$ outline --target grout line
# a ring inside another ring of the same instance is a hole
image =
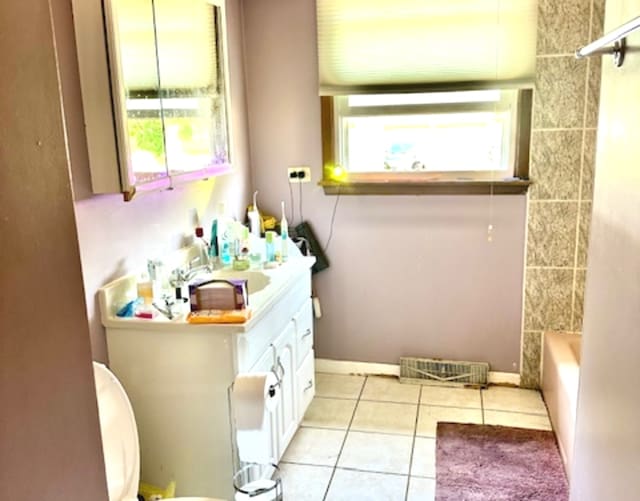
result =
[[[531,131],[534,132],[563,132],[578,131],[583,129],[585,127],[581,126],[577,126],[579,127],[546,127],[532,128]]]
[[[384,475],[388,475],[400,477],[408,477],[408,475],[400,473],[380,471],[378,470],[369,470],[360,468],[346,467],[341,467],[336,469],[348,471],[358,472],[365,473],[372,473]],[[427,478],[429,477],[424,477]]]
[[[480,390],[481,411],[482,425],[486,424],[485,421],[485,417],[484,398],[483,392],[484,391]],[[524,329],[523,332],[524,334]]]
[[[424,386],[420,384],[420,390],[419,392],[415,419],[412,440],[411,449],[408,467],[406,488],[405,489],[405,501],[408,501],[410,482],[411,475],[414,455],[417,431],[417,427],[420,415],[421,404],[422,402],[422,397]]]
[[[588,36],[588,40],[593,40],[593,36],[594,16],[594,10],[595,12],[594,4],[594,0],[591,0],[590,3],[589,24]]]
[[[569,57],[573,59],[575,59],[575,53],[557,53],[553,54],[536,54],[536,58],[541,58],[545,59],[558,58]]]
[[[528,269],[541,270],[574,270],[574,266],[527,266]],[[536,330],[537,329],[526,329],[530,331]]]
[[[483,410],[483,417],[484,415],[484,411],[507,413],[508,414],[518,414],[530,416],[548,416],[548,414],[545,406],[545,411],[544,413],[540,412],[535,412],[517,411],[513,410],[495,409],[490,408],[484,409]]]
[[[328,483],[323,497],[323,501],[326,501],[327,496],[337,468],[342,453],[353,422],[358,405],[368,378],[368,376],[364,376],[364,380],[360,389],[352,415],[347,427],[345,435],[342,443],[334,466]]]
[[[351,428],[347,431],[354,433],[381,435],[395,437],[411,437],[413,433],[396,433],[388,431],[363,430],[359,429],[351,429]],[[341,432],[346,430],[342,429]]]
[[[530,202],[531,204],[535,204],[542,203],[540,204],[549,203],[578,203],[582,200],[578,199],[531,199]]]

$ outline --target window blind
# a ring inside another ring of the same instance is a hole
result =
[[[525,88],[534,86],[537,10],[537,0],[316,0],[320,95],[354,94],[370,92],[436,90],[460,88]]]

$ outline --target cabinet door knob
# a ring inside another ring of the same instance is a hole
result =
[[[311,335],[312,333],[312,332],[311,328],[307,328],[307,329],[303,335],[302,334],[301,339],[305,339],[304,338]]]
[[[313,387],[313,380],[309,380],[303,391],[307,391]]]

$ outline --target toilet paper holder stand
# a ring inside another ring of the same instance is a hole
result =
[[[271,368],[271,372],[275,375],[276,383],[270,385],[268,392],[269,395],[272,399],[275,395],[277,387],[282,387],[282,380],[285,374],[285,369],[277,353],[276,347],[272,343],[271,345],[273,356],[274,362]]]

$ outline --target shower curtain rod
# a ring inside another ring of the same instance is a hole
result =
[[[576,50],[575,57],[579,59],[593,55],[612,54],[614,59],[614,63],[617,68],[623,65],[626,47],[626,36],[640,27],[640,15],[598,39]]]

